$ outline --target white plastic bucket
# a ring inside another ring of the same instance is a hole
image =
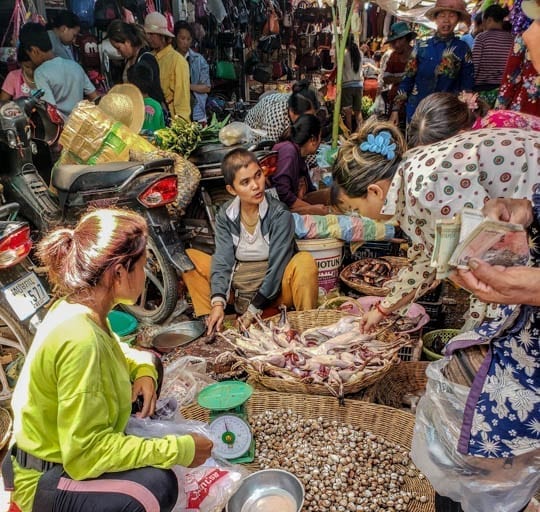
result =
[[[339,271],[342,260],[342,251],[344,243],[336,239],[311,239],[307,240],[296,240],[299,250],[310,252],[317,263],[318,271],[318,277],[319,295],[324,295],[338,286],[339,275]]]

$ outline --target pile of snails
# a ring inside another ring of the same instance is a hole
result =
[[[252,418],[251,423],[256,442],[257,460],[262,468],[278,468],[292,472],[304,483],[305,491],[304,512],[337,512],[406,511],[415,500],[425,504],[430,497],[404,489],[405,477],[425,479],[412,463],[407,450],[372,433],[359,430],[351,425],[319,418],[308,419],[290,410],[267,411]]]

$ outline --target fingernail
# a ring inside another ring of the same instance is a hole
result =
[[[472,269],[477,269],[479,266],[479,261],[476,259],[470,259],[468,263],[468,266]]]

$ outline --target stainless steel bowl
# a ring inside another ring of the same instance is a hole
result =
[[[160,330],[153,340],[152,345],[159,351],[165,353],[169,352],[180,346],[188,344],[202,335],[206,328],[204,323],[200,321],[186,321],[177,323]]]
[[[290,472],[278,469],[267,469],[258,471],[246,477],[237,491],[230,499],[226,507],[226,512],[252,512],[262,510],[275,510],[281,512],[289,512],[284,504],[290,502],[292,506],[291,512],[300,512],[304,502],[304,487],[300,480]],[[280,500],[279,508],[270,508],[270,500]],[[269,504],[265,509],[261,504],[265,501]]]

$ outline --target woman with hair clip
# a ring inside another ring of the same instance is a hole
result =
[[[519,112],[508,110],[490,110],[486,102],[479,98],[477,94],[463,93],[458,96],[450,93],[434,93],[423,99],[418,106],[409,125],[407,133],[407,139],[409,147],[432,144],[449,138],[461,132],[483,128],[517,128],[528,130],[540,131],[540,118]]]
[[[210,455],[212,441],[198,434],[182,436],[170,435],[160,438],[142,438],[124,433],[134,401],[143,398],[138,417],[149,417],[154,413],[158,375],[149,353],[125,347],[111,329],[107,314],[118,304],[135,304],[144,287],[148,231],[145,219],[132,211],[116,209],[99,209],[84,215],[73,229],[59,228],[40,241],[37,255],[48,270],[49,280],[58,298],[38,328],[14,392],[13,403],[15,444],[2,465],[4,481],[13,489],[10,512],[91,512],[96,511],[139,512],[143,510],[172,511],[178,496],[178,483],[171,466],[178,465],[194,467],[203,463]]]
[[[248,111],[245,121],[251,128],[263,130],[267,134],[260,139],[278,142],[292,123],[302,114],[317,114],[320,108],[320,104],[317,93],[308,80],[302,80],[295,83],[292,89],[292,93],[276,93],[270,94],[261,99],[255,106]]]
[[[354,36],[350,34],[347,40],[347,45],[345,51],[342,84],[342,100],[341,104],[345,125],[352,131],[362,124],[362,95],[364,80],[362,66],[362,55],[357,45],[354,40]],[[353,113],[355,121],[353,125]]]
[[[321,204],[312,204],[306,201],[306,195],[316,190],[310,178],[305,158],[316,153],[321,141],[321,125],[319,119],[314,114],[303,114],[292,124],[285,139],[274,146],[272,150],[278,152],[277,170],[269,178],[270,183],[276,190],[280,200],[288,206],[291,212],[302,214],[324,215],[330,213],[329,206]]]
[[[66,59],[75,60],[72,46],[76,38],[80,31],[80,21],[78,16],[71,11],[67,10],[61,10],[54,14],[47,26],[49,38],[50,38],[54,55]]]
[[[507,60],[513,45],[513,35],[503,27],[504,19],[509,13],[508,9],[496,4],[492,4],[484,11],[482,21],[484,31],[475,38],[472,53],[474,68],[474,90],[492,108],[496,101],[506,65]]]
[[[430,264],[437,219],[450,219],[464,207],[481,208],[486,200],[507,195],[517,198],[530,197],[532,188],[540,174],[537,162],[540,157],[540,134],[523,130],[483,129],[456,135],[437,143],[412,149],[405,154],[406,146],[401,132],[391,123],[371,121],[340,147],[334,169],[334,195],[346,210],[356,210],[360,215],[377,220],[394,219],[412,242],[408,254],[410,266],[401,271],[390,292],[376,309],[363,316],[361,324],[364,331],[370,331],[387,315],[406,306],[429,290],[435,279],[435,270]],[[478,322],[485,307],[471,313],[471,321]]]
[[[149,46],[149,43],[144,29],[141,25],[124,23],[122,20],[115,20],[108,25],[107,36],[113,46],[125,60],[125,64],[122,76],[122,80],[125,84],[129,82],[127,73],[129,68],[137,64],[145,66],[148,70],[152,84],[149,94],[150,97],[161,104],[162,108],[166,108],[165,98],[161,87],[159,65]]]

